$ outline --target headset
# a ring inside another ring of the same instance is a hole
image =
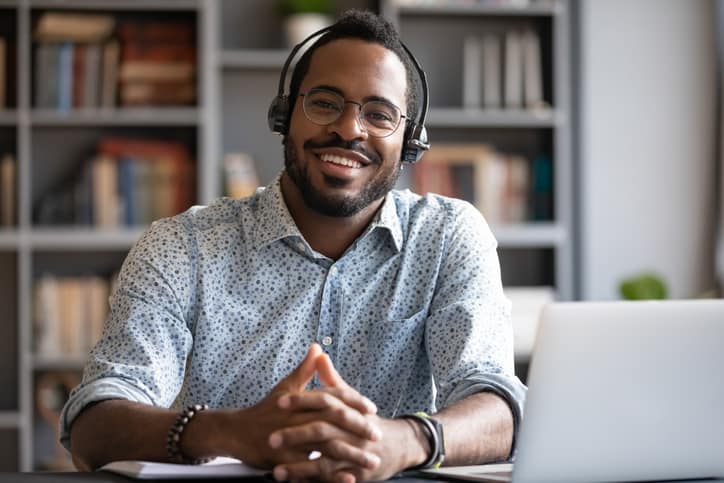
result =
[[[417,123],[407,118],[401,156],[401,162],[412,164],[418,162],[429,147],[427,132],[424,125],[428,109],[428,87],[425,73],[417,60],[405,44],[400,41],[401,45],[416,69],[421,83],[423,97],[421,110]],[[289,97],[284,92],[287,74],[290,65],[299,50],[311,40],[323,35],[332,29],[332,27],[326,27],[311,34],[292,49],[283,66],[280,77],[277,95],[271,102],[268,112],[267,120],[270,130],[277,134],[286,135],[288,130],[288,122],[291,106],[289,106]]]

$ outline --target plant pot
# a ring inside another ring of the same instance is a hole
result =
[[[332,18],[328,15],[316,13],[303,13],[291,15],[285,18],[284,24],[287,46],[292,47],[301,42],[307,37],[316,31],[328,26],[332,24]]]

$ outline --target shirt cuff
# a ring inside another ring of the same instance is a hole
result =
[[[525,401],[527,390],[526,386],[515,376],[509,376],[497,374],[487,374],[483,376],[470,377],[458,383],[445,402],[445,407],[449,406],[474,394],[485,392],[492,392],[503,398],[506,402],[511,410],[513,416],[514,428],[512,450],[508,460],[512,462],[515,458],[517,437],[518,431],[523,415]]]
[[[60,443],[70,452],[70,428],[73,422],[86,406],[92,403],[112,399],[122,399],[152,405],[153,401],[146,393],[124,379],[113,377],[105,377],[77,387],[73,392],[63,408],[60,417]]]

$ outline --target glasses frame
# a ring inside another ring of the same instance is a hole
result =
[[[401,109],[394,104],[386,101],[377,100],[373,100],[362,103],[346,99],[340,94],[332,90],[321,88],[313,88],[304,93],[299,92],[298,97],[302,98],[302,110],[306,118],[311,122],[317,125],[326,126],[333,124],[343,115],[343,111],[340,111],[339,115],[334,119],[327,123],[321,123],[313,120],[307,112],[305,100],[310,93],[317,92],[321,92],[330,94],[339,97],[342,101],[344,105],[349,104],[353,104],[359,107],[356,117],[360,125],[369,136],[376,138],[386,138],[398,131],[403,119],[409,119],[406,115],[402,114]],[[400,117],[395,127],[389,133],[382,135],[378,135],[372,134],[361,116],[364,106],[370,103],[381,103],[389,105],[399,112]]]

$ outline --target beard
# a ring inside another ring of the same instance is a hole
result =
[[[306,205],[315,211],[323,215],[333,217],[347,217],[355,215],[375,201],[386,195],[394,186],[401,173],[396,164],[392,164],[388,169],[382,168],[371,181],[367,183],[357,195],[348,195],[336,193],[331,190],[325,193],[314,187],[310,178],[307,167],[300,162],[298,153],[290,136],[286,136],[283,141],[284,149],[284,163],[286,171],[299,190]],[[348,143],[337,137],[332,141],[324,143],[306,142],[304,148],[338,147],[363,153],[373,164],[378,166],[382,165],[380,157],[360,148],[357,143]],[[339,188],[344,186],[347,181],[323,174],[324,183],[331,188]]]

